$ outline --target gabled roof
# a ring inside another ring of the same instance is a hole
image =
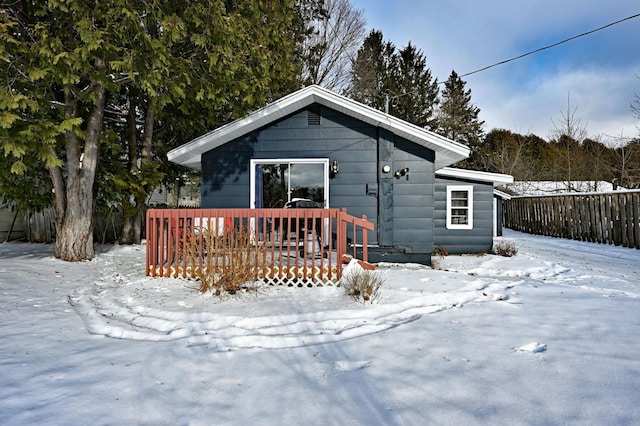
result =
[[[466,146],[414,125],[316,85],[311,85],[284,97],[252,113],[246,117],[227,124],[203,135],[169,152],[168,159],[176,163],[196,169],[200,169],[202,154],[305,108],[315,102],[372,125],[386,129],[397,135],[435,152],[435,163],[436,169],[444,167],[465,159],[469,156],[469,150]]]
[[[446,167],[436,171],[436,176],[443,177],[447,177],[482,182],[492,183],[493,186],[498,186],[513,183],[513,176],[505,174],[494,173],[478,171],[474,170]]]

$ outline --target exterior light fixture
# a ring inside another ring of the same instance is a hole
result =
[[[409,170],[409,168],[398,169],[394,174],[394,177],[398,179],[408,174]],[[408,175],[407,178],[408,180]]]
[[[334,176],[338,174],[339,170],[339,164],[337,160],[333,160],[331,164],[331,172]]]

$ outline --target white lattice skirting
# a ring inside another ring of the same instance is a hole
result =
[[[274,266],[270,267],[263,267],[262,271],[259,275],[259,280],[269,285],[285,285],[291,287],[319,287],[329,285],[337,285],[339,281],[338,269],[335,265],[330,268],[327,266]],[[158,266],[152,269],[151,275],[171,277],[174,278],[180,277],[195,278],[195,271],[197,267],[185,266]]]

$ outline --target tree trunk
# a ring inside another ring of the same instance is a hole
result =
[[[127,117],[127,126],[126,137],[128,148],[128,172],[135,176],[139,173],[138,158],[138,140],[136,127],[137,105],[136,98],[137,94],[133,92],[133,88],[131,88],[129,94],[129,109]],[[133,192],[125,201],[123,223],[119,240],[121,244],[136,244],[135,219],[137,216],[137,207],[138,201]],[[128,203],[134,203],[133,207],[129,206]]]
[[[69,131],[65,134],[67,161],[67,176],[66,189],[60,181],[62,175],[59,168],[50,169],[55,190],[56,232],[55,257],[68,261],[91,260],[95,255],[93,240],[93,212],[95,203],[93,189],[97,165],[103,119],[105,99],[105,88],[103,83],[97,80],[92,82],[90,89],[95,96],[93,108],[88,117],[82,153],[80,153],[81,147],[81,142],[73,131]],[[65,100],[67,116],[75,116],[77,112],[77,101],[69,90]],[[106,68],[104,59],[100,58],[96,62],[96,70],[104,72]]]
[[[152,145],[155,114],[154,115],[155,102],[151,99],[147,102],[140,154],[140,165],[138,165],[137,146],[137,141],[135,129],[129,129],[128,139],[129,147],[129,167],[130,173],[144,173],[146,168],[143,166],[151,164],[152,158]],[[142,222],[144,218],[144,209],[147,194],[152,188],[145,186],[144,193],[133,192],[132,197],[135,209],[130,211],[130,214],[125,214],[120,242],[124,244],[140,244],[142,239]],[[130,101],[132,105],[135,101]]]
[[[79,185],[74,185],[76,187],[67,191],[67,201],[68,203],[61,229],[57,229],[55,251],[55,256],[63,260],[70,261],[91,260],[95,255],[93,244],[93,193],[88,194],[80,189]]]

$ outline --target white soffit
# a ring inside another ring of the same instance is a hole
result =
[[[170,151],[167,156],[169,160],[182,165],[200,170],[202,154],[296,112],[314,103],[318,103],[338,111],[372,125],[387,129],[397,135],[434,151],[436,169],[448,166],[469,157],[469,150],[466,146],[409,123],[316,85],[309,86],[282,98],[252,113],[246,117],[222,126]]]

